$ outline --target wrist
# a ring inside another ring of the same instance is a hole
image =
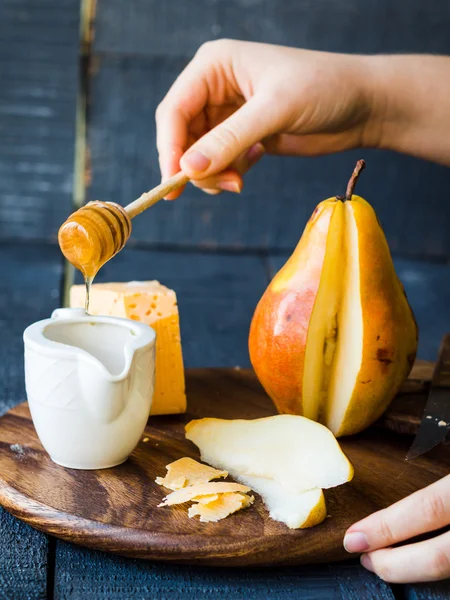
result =
[[[399,125],[397,110],[395,106],[393,84],[389,80],[389,63],[391,56],[361,56],[361,78],[362,92],[369,110],[362,136],[362,146],[369,148],[390,148],[395,136],[393,129]]]
[[[450,84],[448,83],[449,61],[448,57],[433,57],[413,55],[379,55],[365,57],[365,88],[370,100],[371,112],[367,124],[365,135],[365,141],[368,146],[397,151],[449,164],[450,156],[450,146],[442,142],[444,130],[450,129],[447,100],[450,90]]]

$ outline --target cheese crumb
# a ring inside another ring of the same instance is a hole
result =
[[[200,463],[195,460],[188,457],[184,457],[166,466],[167,472],[165,478],[157,477],[155,481],[158,484],[174,491],[183,488],[199,484],[207,483],[213,479],[224,478],[228,476],[228,473]]]

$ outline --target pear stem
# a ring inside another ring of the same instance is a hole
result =
[[[354,189],[361,172],[365,167],[365,160],[358,160],[348,184],[345,197],[345,200],[351,201]]]

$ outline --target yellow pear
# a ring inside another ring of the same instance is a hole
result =
[[[397,277],[384,233],[373,209],[363,198],[353,195],[354,187],[365,161],[359,161],[348,184],[346,197],[339,196],[323,201],[315,209],[293,254],[272,281],[257,306],[250,329],[249,346],[251,362],[260,381],[280,412],[301,415],[325,424],[337,436],[353,434],[364,429],[381,416],[408,375],[415,359],[417,347],[417,326],[402,285]]]

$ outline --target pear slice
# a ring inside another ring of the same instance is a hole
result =
[[[341,298],[341,286],[343,266],[342,261],[342,242],[345,223],[344,203],[336,202],[330,222],[322,271],[318,290],[309,324],[306,345],[302,393],[303,399],[303,415],[309,419],[320,420],[322,415],[328,389],[331,368],[335,353],[337,330],[337,316],[338,308]]]
[[[354,391],[361,366],[363,354],[363,340],[364,336],[360,284],[360,270],[358,236],[358,232],[351,201],[344,204],[345,214],[344,253],[346,258],[342,281],[342,295],[337,320],[339,328],[339,340],[337,344],[329,382],[329,388],[326,402],[325,423],[335,434],[339,433]]]
[[[216,467],[236,474],[263,477],[276,480],[288,491],[297,493],[316,488],[328,488],[337,486],[351,480],[353,476],[353,468],[332,433],[325,427],[304,417],[292,415],[277,415],[272,417],[250,420],[229,420],[208,418],[192,421],[186,425],[186,438],[193,442],[200,449],[202,460]]]
[[[301,492],[294,492],[286,490],[282,485],[275,480],[256,476],[242,475],[234,471],[232,474],[233,478],[250,487],[254,491],[259,494],[272,519],[286,524],[289,528],[294,529],[314,527],[325,520],[327,513],[324,494],[322,490],[317,488]]]

